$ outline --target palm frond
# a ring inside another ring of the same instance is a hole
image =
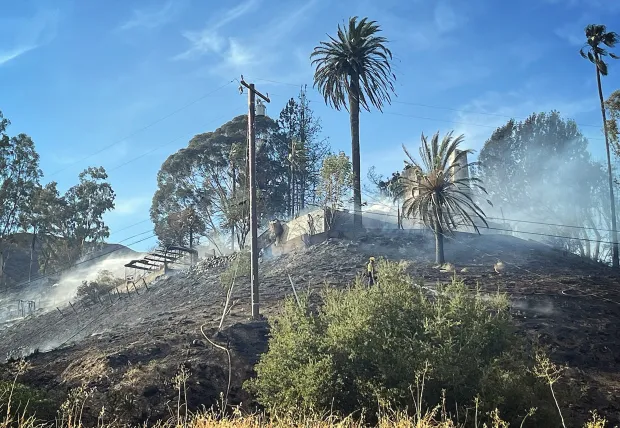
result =
[[[586,42],[583,48],[579,51],[581,56],[596,65],[597,68],[601,75],[606,76],[608,72],[607,64],[604,62],[603,58],[608,56],[614,59],[619,59],[619,57],[615,54],[606,50],[603,46],[610,48],[614,48],[620,40],[620,36],[614,32],[607,32],[607,29],[605,25],[595,24],[589,24],[585,29]]]
[[[458,150],[464,139],[463,134],[453,139],[453,133],[449,132],[440,141],[438,131],[428,139],[423,133],[421,137],[420,155],[421,163],[415,160],[403,144],[403,149],[408,159],[405,163],[416,169],[410,178],[406,174],[402,176],[403,194],[405,198],[403,205],[403,216],[408,217],[418,217],[427,226],[437,232],[452,234],[459,226],[466,225],[480,233],[475,218],[479,219],[488,227],[483,210],[477,205],[472,196],[472,191],[476,190],[482,193],[487,193],[479,178],[460,174],[478,162],[468,163],[464,162],[467,155],[474,152],[470,150]]]
[[[375,21],[369,21],[367,17],[360,20],[356,16],[349,19],[348,26],[338,25],[336,37],[328,36],[329,41],[320,43],[311,54],[312,64],[315,68],[314,85],[322,94],[326,103],[338,110],[342,108],[348,109],[347,96],[355,96],[363,109],[370,110],[371,105],[382,111],[384,104],[391,102],[391,95],[395,93],[394,85],[395,77],[391,70],[392,53],[387,46],[388,40],[377,34],[382,31]],[[359,90],[351,90],[352,84],[359,85]]]

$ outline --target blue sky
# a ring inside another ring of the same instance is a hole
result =
[[[117,195],[116,210],[105,217],[112,230],[110,241],[128,244],[150,235],[149,205],[156,186],[156,174],[166,157],[186,144],[193,135],[211,130],[247,110],[247,97],[239,95],[237,81],[224,86],[242,74],[273,99],[266,113],[276,118],[288,98],[296,96],[302,83],[309,86],[308,96],[334,150],[350,151],[348,114],[328,109],[312,86],[313,71],[308,57],[315,45],[351,15],[367,16],[380,22],[394,55],[397,99],[384,111],[361,114],[362,176],[373,165],[386,176],[403,165],[402,143],[416,152],[421,134],[452,131],[465,134],[465,145],[478,151],[493,130],[511,117],[521,118],[533,112],[558,109],[564,117],[574,118],[589,139],[594,156],[603,159],[604,147],[593,66],[579,56],[585,24],[601,23],[620,33],[620,3],[607,0],[521,0],[513,2],[486,0],[438,0],[284,1],[254,0],[240,1],[158,0],[132,1],[22,0],[5,4],[0,19],[0,109],[12,122],[9,134],[27,133],[34,139],[47,181],[56,180],[63,191],[76,182],[78,173],[87,166],[105,165]],[[620,88],[620,61],[616,62],[603,82],[605,94]],[[155,244],[153,238],[131,247],[141,251]]]

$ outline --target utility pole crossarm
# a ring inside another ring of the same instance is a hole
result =
[[[241,85],[242,85],[251,91],[253,91],[255,94],[268,103],[270,103],[270,99],[268,95],[264,95],[251,86],[253,86],[253,84],[248,84],[244,81],[242,76],[242,80],[240,81]]]

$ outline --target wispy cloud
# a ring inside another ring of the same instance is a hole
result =
[[[554,30],[554,34],[560,38],[566,41],[571,45],[576,47],[580,47],[584,45],[585,40],[584,29],[585,25],[580,25],[576,23],[568,23],[559,27]]]
[[[469,20],[468,11],[455,8],[453,4],[445,0],[422,5],[415,7],[422,12],[414,12],[413,10],[409,13],[388,12],[386,6],[380,6],[377,1],[364,3],[364,13],[372,13],[373,16],[377,16],[383,27],[390,30],[410,51],[424,51],[431,50],[435,51],[456,45],[458,41],[454,34]]]
[[[230,36],[226,35],[225,27],[252,11],[259,4],[259,0],[248,0],[243,3],[218,15],[202,30],[185,32],[184,36],[190,43],[190,47],[172,59],[177,60],[187,60],[208,57],[217,59],[216,66],[212,60],[207,70],[211,74],[224,75],[228,76],[245,72],[250,68],[257,75],[269,71],[274,71],[276,64],[283,60],[282,52],[294,52],[295,48],[292,42],[294,34],[302,31],[304,24],[309,22],[309,14],[319,0],[306,1],[302,4],[292,4],[272,19],[255,29],[252,34],[260,34],[260,37],[253,36],[249,37],[241,35]],[[286,67],[291,68],[292,64],[288,62]]]
[[[258,4],[258,0],[248,0],[235,7],[227,10],[217,16],[208,23],[203,29],[196,31],[187,31],[182,34],[190,43],[190,48],[175,57],[174,59],[193,59],[211,53],[220,53],[227,48],[230,41],[218,33],[220,29],[240,18],[252,10]]]
[[[155,7],[144,9],[137,9],[133,10],[132,17],[123,23],[117,28],[120,30],[127,30],[139,28],[153,29],[158,28],[170,22],[178,15],[185,3],[185,0],[169,0]]]
[[[440,2],[436,4],[434,11],[434,22],[435,26],[439,32],[444,34],[455,30],[465,22],[464,16],[457,14],[452,7],[452,6],[445,2]]]
[[[136,196],[138,197],[120,198],[115,201],[115,209],[109,214],[119,216],[128,216],[133,215],[139,212],[144,210],[148,205],[150,201],[150,198],[145,196]]]
[[[542,41],[526,35],[522,35],[516,40],[505,47],[506,53],[517,61],[512,61],[512,63],[523,68],[528,67],[543,57],[552,48],[552,44],[546,41]]]
[[[0,18],[0,66],[12,61],[25,54],[39,47],[51,42],[55,38],[57,31],[59,19],[59,13],[55,10],[41,10],[33,16],[26,18]]]
[[[7,51],[0,51],[0,66],[36,48],[36,45],[29,46],[25,46],[17,47]]]

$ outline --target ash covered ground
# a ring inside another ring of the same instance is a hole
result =
[[[227,387],[228,369],[226,353],[208,344],[199,330],[202,324],[211,338],[220,321],[226,295],[219,278],[231,258],[205,259],[188,271],[179,271],[131,294],[117,297],[86,309],[62,308],[63,315],[56,311],[25,319],[5,329],[0,336],[0,355],[30,354],[31,367],[21,382],[59,394],[81,384],[97,388],[85,411],[86,417],[95,418],[103,404],[124,423],[137,423],[170,417],[169,404],[177,395],[170,381],[182,364],[189,368],[188,399],[190,408],[214,405]],[[572,420],[582,420],[595,408],[613,424],[620,422],[620,404],[616,399],[620,394],[620,278],[609,267],[552,249],[545,245],[508,236],[457,234],[455,239],[445,243],[446,260],[454,264],[457,275],[473,288],[478,285],[486,292],[505,291],[512,297],[514,315],[522,332],[549,346],[553,360],[569,365],[563,390],[570,391],[573,406],[567,411]],[[360,273],[369,256],[408,261],[411,275],[424,280],[427,286],[451,280],[452,273],[442,272],[434,266],[434,242],[431,235],[400,232],[365,234],[355,240],[333,239],[261,263],[261,311],[268,317],[277,311],[284,296],[292,294],[289,273],[298,290],[345,287]],[[268,326],[266,321],[249,321],[249,279],[241,278],[235,287],[232,310],[225,320],[223,334],[217,340],[231,349],[233,374],[229,402],[251,404],[241,386],[242,382],[253,374],[252,367],[267,348]],[[493,265],[500,258],[507,268],[500,276],[494,272]],[[2,376],[9,377],[9,365],[3,365]]]

